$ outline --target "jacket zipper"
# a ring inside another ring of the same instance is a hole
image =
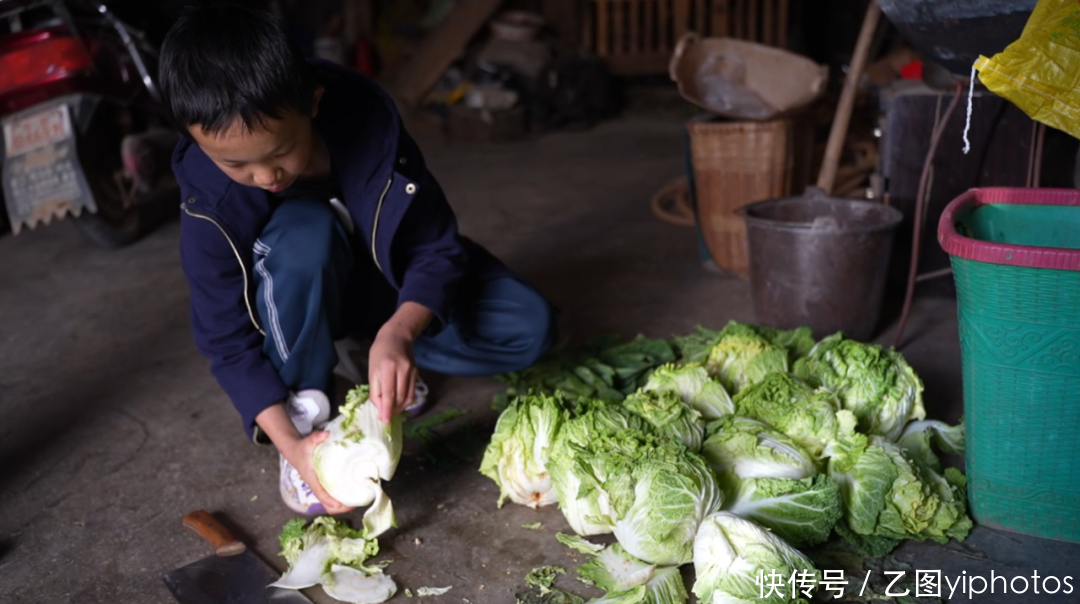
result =
[[[379,221],[382,206],[386,196],[393,182],[393,176],[391,175],[382,192],[378,200],[377,206],[374,219],[372,233],[372,255],[377,268],[385,275],[385,272],[382,267],[377,256],[377,237]]]
[[[255,317],[249,295],[248,275],[240,254],[236,246],[223,227],[215,220],[207,216],[190,211],[185,205],[183,210],[190,216],[206,220],[215,225],[221,232],[229,244],[240,265],[242,271],[244,284],[244,300],[250,319],[257,330],[265,337],[265,332],[261,327]]]

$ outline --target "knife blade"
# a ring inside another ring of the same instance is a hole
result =
[[[197,510],[184,517],[183,524],[215,547],[215,553],[202,559],[162,575],[162,580],[180,604],[312,604],[310,600],[298,591],[268,586],[280,577],[271,567],[252,552],[206,511]]]

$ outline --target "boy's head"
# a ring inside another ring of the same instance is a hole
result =
[[[163,44],[159,69],[160,85],[164,99],[175,120],[228,176],[239,183],[273,191],[285,188],[308,170],[315,144],[310,119],[316,115],[322,92],[303,56],[277,19],[270,14],[235,5],[190,8],[171,29]]]

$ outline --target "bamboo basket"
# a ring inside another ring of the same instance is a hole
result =
[[[734,121],[695,121],[688,124],[691,158],[699,226],[712,259],[720,269],[747,278],[749,273],[749,256],[745,223],[737,211],[752,202],[788,196],[791,192],[797,134],[792,120],[775,120],[764,122]]]

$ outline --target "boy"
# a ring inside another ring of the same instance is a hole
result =
[[[215,6],[189,10],[173,27],[163,43],[160,65],[160,88],[176,122],[188,133],[174,151],[173,167],[182,191],[181,262],[191,290],[191,321],[196,344],[242,418],[246,432],[257,442],[271,441],[281,453],[281,492],[287,506],[304,514],[349,512],[319,485],[312,466],[312,451],[328,434],[320,430],[304,435],[290,417],[285,404],[329,397],[338,356],[334,345],[348,336],[374,337],[367,360],[371,396],[385,422],[414,402],[418,367],[442,373],[467,376],[492,375],[527,367],[544,354],[554,340],[554,318],[551,304],[480,246],[459,235],[452,210],[414,142],[404,130],[391,98],[364,76],[326,62],[306,61],[272,15],[237,6]]]

